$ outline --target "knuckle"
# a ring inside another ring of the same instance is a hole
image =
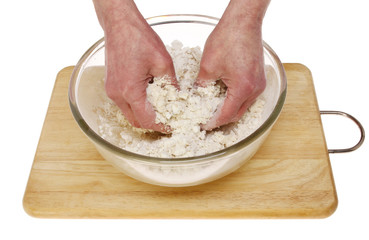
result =
[[[207,75],[211,73],[213,73],[216,68],[216,67],[213,62],[206,59],[203,59],[200,64],[200,71],[201,71]]]
[[[133,95],[135,94],[133,94],[137,87],[134,81],[127,81],[123,79],[122,78],[120,82],[115,81],[110,81],[108,80],[105,84],[105,91],[108,97],[114,101],[116,102],[121,100],[123,99],[129,102]]]
[[[266,79],[264,75],[260,80],[258,86],[257,90],[257,94],[259,94],[263,92],[266,87]]]
[[[155,124],[155,119],[147,118],[138,118],[139,124],[141,128],[148,129],[157,130],[161,129],[156,125],[158,124]]]
[[[164,71],[168,69],[173,67],[173,62],[169,54],[159,54],[158,56],[157,54],[155,61],[154,60],[155,66],[155,68],[160,71]]]
[[[129,121],[132,126],[136,128],[141,128],[141,125],[134,119],[132,119]]]
[[[258,95],[263,92],[266,86],[266,82],[265,77],[261,76],[259,77],[251,78],[242,80],[238,86],[240,91],[241,91],[242,95]]]
[[[114,101],[118,100],[119,96],[117,92],[117,91],[116,87],[110,82],[108,80],[105,84],[105,91],[108,97]]]
[[[243,93],[248,94],[252,93],[254,90],[256,86],[254,82],[252,81],[242,81],[239,87],[240,87],[240,89]]]
[[[165,56],[161,56],[159,60],[159,64],[163,65],[164,66],[171,66],[172,64],[172,60],[170,56],[168,55],[163,55]]]
[[[145,129],[153,129],[153,125],[154,125],[153,123],[145,120],[141,121],[140,122],[140,126]]]
[[[121,97],[125,99],[129,102],[131,102],[132,98],[135,94],[134,94],[136,90],[137,86],[136,87],[135,81],[125,81],[119,88],[120,94],[121,92]]]

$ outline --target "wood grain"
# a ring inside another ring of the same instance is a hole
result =
[[[24,209],[30,216],[45,218],[318,218],[330,216],[337,208],[337,197],[313,83],[311,74],[308,68],[300,64],[284,64],[288,80],[288,92],[286,102],[281,115],[266,141],[254,157],[237,171],[219,180],[204,185],[182,188],[172,188],[155,186],[137,181],[119,172],[102,158],[75,122],[70,112],[67,93],[69,80],[74,67],[67,67],[59,72],[52,95],[23,200]]]

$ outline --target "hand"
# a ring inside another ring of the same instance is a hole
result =
[[[149,81],[154,77],[167,75],[175,80],[175,74],[172,60],[165,47],[159,38],[150,27],[139,28],[135,25],[124,25],[123,29],[119,29],[105,35],[106,45],[106,65],[107,69],[105,86],[107,95],[115,102],[130,123],[135,127],[150,129],[163,132],[167,132],[168,129],[162,124],[155,124],[155,119],[156,115],[151,104],[147,101],[146,90]]]
[[[97,4],[105,4],[95,0],[95,5],[99,18],[100,22],[103,27],[105,35],[106,67],[106,78],[105,87],[107,95],[115,102],[130,123],[135,127],[150,129],[162,132],[169,132],[168,128],[162,124],[155,124],[156,115],[151,104],[147,101],[146,90],[148,83],[152,78],[167,75],[173,79],[173,84],[176,84],[174,66],[171,58],[160,38],[147,23],[145,19],[140,14],[132,1],[127,1],[123,9],[119,9],[119,6],[113,6],[108,13],[102,13],[98,11],[104,9]]]
[[[227,87],[227,94],[222,106],[219,106],[213,117],[201,128],[205,130],[210,130],[229,123],[238,121],[250,106],[265,88],[266,82],[264,70],[263,45],[261,34],[262,16],[264,16],[267,4],[262,15],[250,15],[250,11],[245,14],[245,9],[239,5],[243,1],[231,1],[222,18],[207,40],[204,49],[201,61],[197,84],[201,86],[205,86],[207,82],[221,79]]]

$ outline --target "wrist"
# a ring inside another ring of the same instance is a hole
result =
[[[271,0],[231,0],[224,13],[221,20],[225,19],[223,20],[230,22],[234,22],[242,26],[250,28],[257,28],[261,27],[265,13]]]
[[[120,27],[135,24],[133,25],[147,24],[146,20],[143,17],[137,8],[133,0],[93,0],[95,8],[100,24],[103,29],[105,33],[114,31],[116,27],[117,28],[122,28]]]

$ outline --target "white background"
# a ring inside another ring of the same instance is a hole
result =
[[[66,0],[60,1],[0,1],[0,21],[1,45],[0,54],[1,80],[0,105],[1,115],[0,216],[1,222],[0,239],[23,239],[27,237],[41,239],[244,239],[335,239],[369,239],[368,225],[369,201],[368,187],[369,179],[368,141],[358,150],[351,153],[330,155],[339,201],[338,209],[330,218],[315,220],[65,220],[35,219],[25,213],[22,206],[22,200],[56,75],[64,66],[75,65],[79,58],[103,33],[98,23],[91,0],[79,1]],[[264,40],[270,44],[284,62],[296,62],[305,64],[312,71],[319,105],[322,110],[341,110],[356,116],[369,130],[368,97],[369,14],[369,2],[365,0],[272,0],[264,22]],[[137,5],[145,17],[170,13],[193,13],[210,15],[220,17],[229,1],[225,0],[215,1],[207,0],[136,0]],[[359,136],[358,132],[349,121],[336,119],[323,121],[329,147],[346,146],[354,143]],[[346,124],[349,130],[343,131]]]

